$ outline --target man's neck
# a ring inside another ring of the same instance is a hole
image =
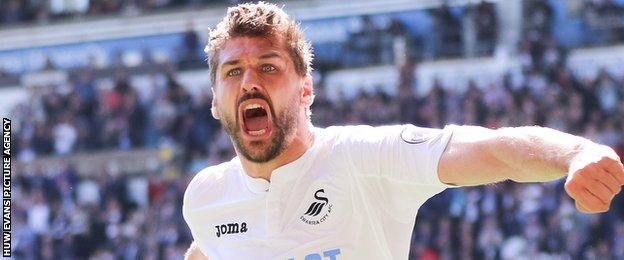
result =
[[[313,127],[311,123],[307,122],[301,127],[299,127],[292,142],[276,157],[268,162],[262,163],[258,163],[247,160],[244,156],[238,156],[241,162],[243,168],[247,175],[254,178],[262,178],[270,182],[270,180],[273,170],[296,160],[302,156],[313,144],[315,137],[312,129]]]

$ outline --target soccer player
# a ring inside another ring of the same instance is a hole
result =
[[[230,161],[201,170],[191,181],[184,195],[183,214],[195,240],[187,253],[187,259],[354,259],[407,259],[411,235],[418,210],[429,198],[449,187],[479,185],[509,180],[520,182],[546,182],[566,177],[565,190],[575,201],[577,210],[588,213],[605,212],[624,183],[624,170],[619,158],[611,148],[591,142],[586,139],[542,127],[503,128],[494,130],[473,126],[447,126],[442,129],[432,129],[406,125],[374,127],[368,126],[337,126],[324,129],[311,126],[310,107],[314,99],[310,65],[312,57],[310,43],[305,40],[295,21],[276,5],[261,3],[245,4],[228,9],[226,16],[211,33],[206,49],[209,61],[213,95],[212,115],[221,122],[232,140],[237,156]]]

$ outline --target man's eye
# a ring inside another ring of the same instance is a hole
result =
[[[233,69],[228,71],[227,74],[227,76],[231,77],[232,76],[236,76],[240,75],[241,71],[241,70],[237,68],[238,69]]]
[[[263,65],[261,68],[263,72],[269,72],[274,71],[277,69],[274,66],[270,65]]]

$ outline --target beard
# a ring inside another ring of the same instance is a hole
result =
[[[238,113],[236,113],[235,119],[231,120],[226,117],[221,118],[221,122],[229,136],[236,150],[241,155],[251,162],[258,163],[264,163],[270,161],[280,155],[284,150],[292,141],[298,124],[297,117],[298,100],[296,94],[280,113],[276,113],[270,100],[262,96],[262,98],[267,101],[272,118],[272,125],[273,133],[269,140],[255,141],[250,141],[247,145],[242,138],[241,130]],[[242,98],[239,104],[246,99]]]

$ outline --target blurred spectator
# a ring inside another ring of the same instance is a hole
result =
[[[476,7],[476,12],[474,18],[474,22],[476,27],[477,49],[477,54],[491,54],[493,51],[497,40],[498,34],[498,18],[496,8],[496,6],[492,3],[482,0]]]
[[[22,5],[22,1],[16,0],[9,0],[0,2],[0,11],[2,19],[0,22],[10,25],[15,24],[24,20],[25,18],[24,12],[24,8]]]
[[[181,69],[183,69],[194,65],[196,66],[202,64],[202,54],[200,46],[200,40],[194,28],[194,22],[189,21],[186,26],[186,31],[184,32],[183,41],[181,47],[181,52],[179,65]]]
[[[608,43],[620,42],[624,41],[624,16],[621,15],[624,13],[624,2],[611,0],[607,0],[603,1],[586,1],[583,10],[583,19],[587,26],[590,33],[595,39],[587,39],[592,44],[604,45]]]
[[[524,13],[527,14],[527,21],[525,22],[526,30],[528,30],[528,39],[531,41],[535,41],[539,39],[544,39],[550,36],[552,27],[553,17],[553,9],[551,5],[546,1],[524,1],[525,9]]]
[[[75,143],[77,138],[77,133],[72,120],[71,116],[66,114],[62,116],[58,124],[54,127],[53,132],[55,143],[54,141],[54,146],[55,154],[62,155],[69,154],[73,152]]]
[[[56,0],[44,1],[36,0],[30,1],[8,0],[6,1],[0,1],[0,26],[9,26],[22,23],[34,22],[47,23],[51,20],[59,20],[85,16],[94,17],[105,15],[119,14],[132,15],[148,12],[158,11],[183,7],[190,8],[195,8],[198,6],[208,6],[217,3],[223,5],[232,5],[250,1],[230,0],[189,0],[185,1],[173,0],[76,0],[72,1]]]
[[[435,18],[435,27],[436,35],[438,38],[436,45],[437,46],[439,55],[443,57],[454,56],[460,55],[463,51],[463,43],[461,31],[462,31],[462,25],[461,21],[462,19],[459,14],[448,5],[448,1],[443,1],[443,4],[439,8],[432,10],[433,15]]]
[[[383,33],[381,29],[370,16],[365,15],[360,18],[359,30],[352,32],[344,48],[349,58],[345,65],[349,67],[353,67],[362,66],[368,64],[381,64],[381,51],[382,47],[381,42]],[[386,48],[391,46],[382,46]]]
[[[90,0],[77,0],[73,1],[55,0],[50,0],[49,4],[50,6],[50,11],[53,15],[60,16],[67,16],[75,14],[85,14],[88,9],[90,4]]]

